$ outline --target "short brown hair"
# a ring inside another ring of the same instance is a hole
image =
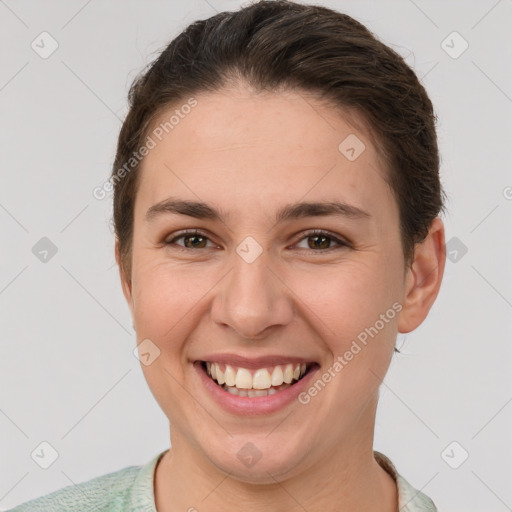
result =
[[[348,15],[320,6],[299,4],[285,0],[266,1],[261,0],[233,12],[222,12],[210,18],[192,23],[165,48],[154,62],[134,80],[129,92],[129,111],[120,132],[112,174],[114,181],[114,227],[120,250],[122,269],[129,279],[131,272],[131,253],[138,164],[120,180],[119,171],[141,146],[157,116],[172,105],[200,92],[215,92],[230,83],[248,83],[256,91],[301,90],[313,93],[332,105],[361,114],[388,169],[386,178],[399,207],[401,240],[406,266],[412,261],[415,244],[424,241],[431,223],[444,208],[444,196],[439,177],[439,158],[435,125],[436,119],[431,101],[416,75],[400,55],[380,41],[363,25]]]

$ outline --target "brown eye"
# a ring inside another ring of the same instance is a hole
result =
[[[207,247],[206,244],[209,239],[203,233],[195,231],[188,232],[183,232],[179,235],[165,242],[166,245],[178,245],[178,247],[186,249],[193,249],[197,248],[201,249]],[[184,241],[183,245],[181,244],[176,244],[177,241],[183,239]]]
[[[206,238],[199,235],[189,235],[181,237],[186,241],[188,240],[192,240],[189,244],[185,243],[186,248],[194,248],[201,247],[201,248],[205,246],[204,243],[206,240]]]
[[[308,240],[306,249],[311,249],[316,252],[321,252],[343,247],[347,247],[350,245],[342,240],[341,240],[328,232],[322,231],[313,231],[306,234],[301,240]],[[339,247],[331,247],[333,242]]]
[[[314,249],[318,248],[319,249],[327,249],[330,244],[330,238],[323,235],[314,235],[308,237],[308,240],[312,241],[312,243],[309,243],[310,248]]]

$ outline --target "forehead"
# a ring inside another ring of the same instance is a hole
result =
[[[158,142],[163,142],[183,162],[193,162],[200,159],[207,153],[217,153],[222,151],[237,152],[248,156],[251,152],[256,154],[264,145],[266,151],[258,154],[260,160],[285,154],[290,161],[299,161],[305,156],[319,160],[338,158],[340,150],[339,145],[348,135],[356,135],[367,142],[365,151],[378,159],[366,134],[358,127],[365,124],[362,116],[353,111],[349,113],[339,108],[335,110],[310,93],[303,91],[263,92],[255,93],[246,88],[238,87],[194,95],[196,106],[189,108],[185,99],[160,113],[154,124]],[[152,151],[155,157],[160,151]],[[357,128],[352,124],[358,122]]]
[[[275,202],[284,197],[296,201],[308,195],[307,199],[342,199],[366,210],[371,210],[376,197],[389,196],[389,190],[385,178],[385,170],[369,137],[360,127],[365,124],[352,113],[349,117],[323,104],[310,94],[295,91],[255,93],[247,89],[239,88],[194,95],[196,103],[193,108],[182,108],[187,100],[166,109],[156,120],[150,133],[156,145],[143,160],[140,170],[142,174],[139,190],[148,207],[170,195],[179,195],[188,198],[214,199],[218,203],[234,203],[238,201],[240,205],[262,206],[255,196]]]

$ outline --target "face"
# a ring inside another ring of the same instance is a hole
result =
[[[384,178],[386,172],[367,134],[351,125],[341,113],[330,110],[305,93],[269,93],[256,95],[245,88],[194,96],[198,103],[156,145],[143,160],[135,205],[131,276],[123,276],[123,287],[132,314],[138,342],[151,353],[142,367],[150,389],[170,421],[172,449],[227,472],[239,480],[266,482],[272,477],[283,479],[316,466],[335,454],[356,452],[372,444],[378,389],[390,363],[397,332],[410,330],[423,320],[430,303],[411,313],[410,296],[416,274],[405,271],[400,239],[398,206]],[[161,121],[168,120],[175,108],[162,114]]]

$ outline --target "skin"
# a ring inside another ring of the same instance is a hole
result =
[[[143,159],[135,207],[131,275],[123,273],[118,245],[116,251],[124,293],[132,314],[138,344],[147,337],[162,351],[152,364],[141,367],[152,393],[170,421],[171,448],[155,469],[155,498],[158,512],[195,509],[202,512],[240,510],[240,503],[246,511],[398,511],[397,485],[373,458],[373,437],[379,386],[389,367],[397,334],[411,332],[424,321],[439,291],[445,264],[444,223],[436,217],[424,242],[417,246],[411,267],[405,267],[400,239],[398,206],[384,178],[386,171],[368,135],[348,122],[350,118],[326,107],[305,92],[255,93],[245,85],[197,96],[198,105]],[[210,398],[191,363],[213,352],[237,353],[249,357],[273,354],[293,355],[318,362],[321,374],[348,350],[360,332],[372,325],[396,302],[402,309],[306,406],[296,401],[275,413],[253,417],[227,413]],[[367,220],[331,216],[309,217],[275,224],[274,213],[285,204],[301,201],[325,201],[342,200],[371,214]],[[207,203],[227,214],[223,222],[166,213],[146,221],[147,209],[170,196]],[[337,148],[350,133],[356,135],[367,147],[355,161],[349,161]],[[247,263],[235,250],[248,235],[255,239],[264,251],[253,263]],[[332,238],[318,248],[304,233],[311,229],[327,230],[351,245],[339,247]],[[263,454],[250,469],[241,463],[236,453],[249,441]],[[182,229],[202,230],[208,239],[180,238],[172,245],[164,245]],[[160,118],[168,119],[176,105]]]

